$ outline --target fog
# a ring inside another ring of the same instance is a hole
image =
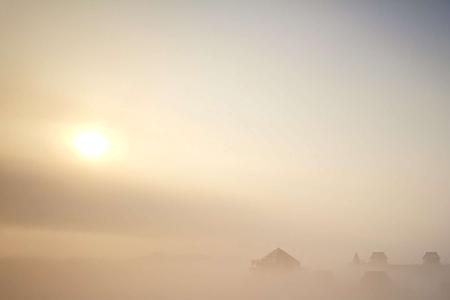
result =
[[[372,299],[449,299],[450,225],[450,8],[448,1],[352,1],[140,1],[0,0],[0,299]]]
[[[312,270],[303,268],[293,272],[275,271],[271,272],[250,271],[246,262],[235,258],[214,258],[206,256],[187,255],[177,256],[155,253],[146,257],[122,260],[94,259],[75,259],[57,260],[35,259],[1,259],[0,264],[1,270],[0,277],[2,297],[9,299],[94,299],[131,299],[295,299],[449,299],[449,268],[443,266],[438,268],[420,269],[416,266],[409,270],[387,270],[386,280],[379,280],[378,276],[368,276],[366,271],[350,265],[334,270]]]

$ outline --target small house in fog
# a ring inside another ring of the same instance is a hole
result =
[[[359,257],[358,253],[355,253],[352,260],[352,264],[355,265],[360,265],[361,263],[360,257]]]
[[[386,265],[388,261],[388,259],[385,253],[383,252],[373,252],[371,256],[370,257],[370,263],[376,265]]]
[[[300,268],[300,262],[292,256],[283,250],[279,248],[277,248],[262,258],[260,259],[252,260],[251,269],[256,271],[273,270],[294,270]]]
[[[440,257],[437,252],[426,252],[424,256],[423,257],[423,264],[426,265],[439,265],[440,263]]]

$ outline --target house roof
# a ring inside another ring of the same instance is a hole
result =
[[[354,264],[360,264],[361,261],[359,256],[358,253],[355,253],[353,257],[352,262]]]
[[[387,257],[385,253],[384,252],[376,251],[374,252],[373,252],[370,258],[373,260],[374,259],[383,259],[383,260],[387,259]]]
[[[440,258],[437,252],[426,252],[423,257],[423,259],[436,258]]]
[[[426,252],[423,257],[423,263],[426,264],[440,264],[440,257],[438,253],[436,252]]]
[[[280,248],[277,248],[262,258],[260,261],[265,264],[286,264],[299,265],[300,263],[299,261],[285,251]]]

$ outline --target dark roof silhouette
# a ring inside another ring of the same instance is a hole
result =
[[[360,258],[358,254],[359,253],[355,253],[352,260],[352,264],[359,265],[361,262]]]
[[[387,262],[387,257],[385,253],[384,252],[376,251],[374,252],[373,252],[370,258],[370,262],[376,264],[386,264]]]
[[[440,257],[437,252],[426,252],[423,257],[423,263],[426,264],[440,264]]]
[[[296,259],[280,248],[277,248],[262,258],[261,259],[252,261],[252,268],[255,269],[269,268],[274,269],[274,268],[279,269],[294,269],[300,267],[300,262]]]

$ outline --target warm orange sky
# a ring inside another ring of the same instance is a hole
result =
[[[351,256],[353,251],[385,250],[405,259],[415,259],[425,250],[439,250],[450,259],[450,245],[446,240],[448,232],[450,144],[449,91],[450,70],[449,7],[442,1],[427,5],[412,1],[372,4],[348,1],[330,5],[276,3],[255,6],[248,3],[190,5],[172,2],[100,1],[94,3],[2,1],[0,5],[0,37],[1,169],[0,243],[11,245],[1,250],[0,255],[102,255],[101,245],[117,245],[107,255],[140,255],[152,251],[200,252],[249,254],[280,246],[301,257],[335,259],[326,255],[331,244],[339,254]],[[83,159],[72,145],[76,134],[90,127],[103,132],[111,144],[105,156],[98,160]]]

